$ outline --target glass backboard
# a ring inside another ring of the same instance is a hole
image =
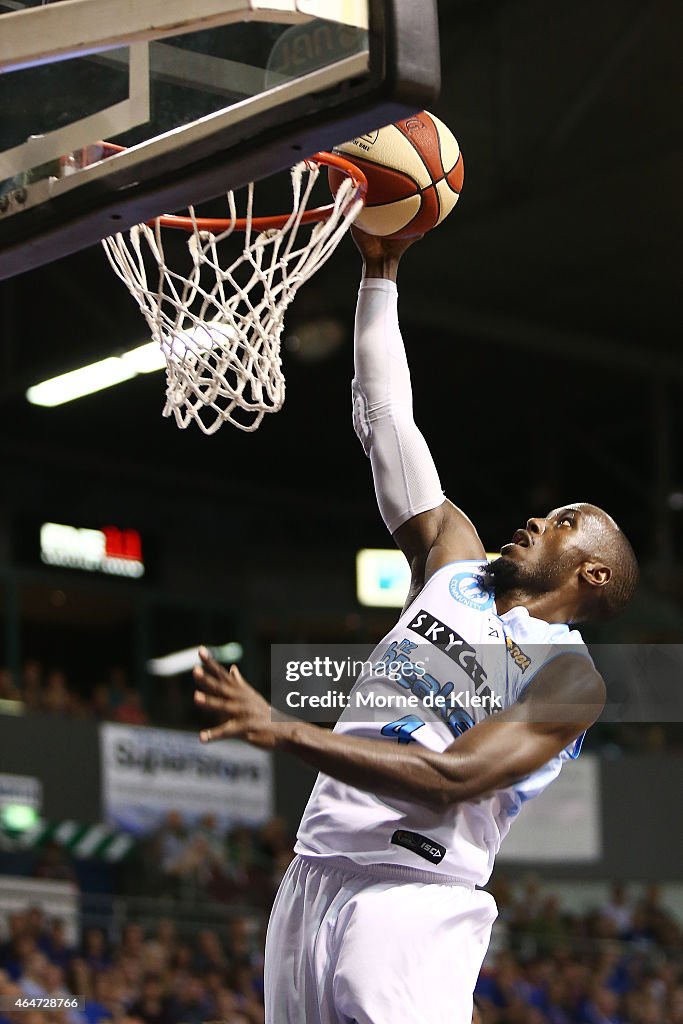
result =
[[[308,155],[422,109],[435,99],[439,85],[436,0],[194,0],[192,6],[181,0],[85,0],[0,0],[0,73],[2,77],[2,116],[0,120],[0,279],[79,249],[140,221],[196,203],[288,167]],[[98,144],[104,140],[127,148],[114,156]]]

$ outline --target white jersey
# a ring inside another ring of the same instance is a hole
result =
[[[498,616],[493,597],[479,585],[480,562],[464,561],[448,564],[437,571],[373,653],[352,691],[350,705],[357,709],[356,693],[417,695],[417,706],[389,713],[385,710],[359,714],[357,710],[343,712],[334,732],[396,743],[417,743],[437,753],[447,749],[466,729],[516,702],[537,671],[569,646],[572,653],[588,654],[579,633],[563,624],[551,624],[533,617],[521,606]],[[558,775],[565,759],[578,757],[581,739],[536,772],[494,794],[437,811],[417,803],[373,795],[320,773],[304,813],[297,837],[296,853],[317,858],[344,857],[359,866],[390,865],[402,874],[407,868],[478,887],[488,882],[499,846],[523,803],[542,792]]]

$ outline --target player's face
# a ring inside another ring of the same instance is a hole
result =
[[[512,561],[518,566],[520,582],[534,580],[538,583],[556,584],[562,576],[587,560],[592,544],[595,525],[595,515],[587,506],[577,503],[553,510],[544,518],[529,518],[525,529],[516,530],[510,542],[501,547],[501,556]]]

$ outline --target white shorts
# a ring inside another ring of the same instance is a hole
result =
[[[382,877],[344,862],[298,857],[290,865],[276,897],[267,931],[265,959],[265,1024],[420,1024],[471,1024],[473,991],[498,910],[490,894],[462,886]]]

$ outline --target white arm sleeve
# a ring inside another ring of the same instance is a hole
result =
[[[354,428],[371,462],[378,505],[385,523],[391,533],[416,514],[439,507],[445,499],[429,448],[413,420],[412,394],[409,370],[398,319],[398,294],[395,282],[373,278],[364,280],[361,285],[356,313],[354,355],[355,361],[355,377],[352,383]]]

